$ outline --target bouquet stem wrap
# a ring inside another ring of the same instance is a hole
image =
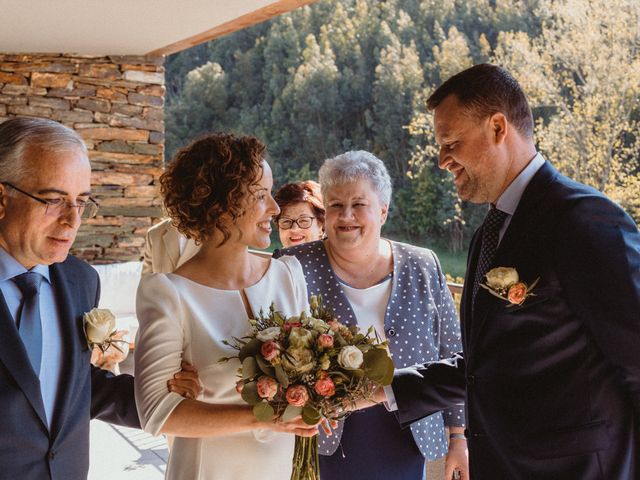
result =
[[[318,435],[311,437],[305,437],[295,436],[295,442],[292,474],[290,480],[320,480],[319,467],[318,442]]]

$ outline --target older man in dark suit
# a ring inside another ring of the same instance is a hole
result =
[[[472,240],[461,310],[464,355],[447,362],[398,370],[393,386],[400,419],[406,424],[458,398],[466,382],[467,430],[471,479],[548,480],[627,480],[640,478],[640,235],[634,222],[623,210],[599,192],[559,174],[534,148],[532,114],[520,86],[507,72],[497,66],[484,64],[472,67],[452,77],[434,92],[427,103],[434,112],[435,133],[441,148],[439,166],[451,172],[461,199],[492,205],[486,219]]]
[[[139,427],[133,392],[133,378],[127,375],[115,376],[108,372],[90,366],[90,353],[83,329],[83,314],[98,306],[99,284],[97,273],[90,266],[68,254],[83,217],[94,215],[98,205],[90,198],[91,172],[85,144],[74,131],[53,121],[29,118],[15,118],[0,124],[0,412],[0,478],[80,480],[87,477],[89,457],[89,419],[95,418],[133,427]]]

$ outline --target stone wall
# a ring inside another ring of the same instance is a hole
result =
[[[94,263],[140,259],[146,230],[161,214],[158,179],[163,167],[164,143],[164,74],[163,57],[116,56],[100,57],[61,55],[26,55],[0,54],[0,122],[10,117],[22,115],[51,118],[77,130],[87,143],[92,167],[92,192],[100,206],[98,217],[84,222],[71,252]]]

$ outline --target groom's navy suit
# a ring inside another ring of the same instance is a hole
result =
[[[492,267],[514,267],[528,285],[540,278],[531,296],[520,306],[513,306],[481,289],[473,306],[472,288],[464,288],[461,310],[464,355],[449,362],[400,370],[393,384],[401,421],[408,423],[441,407],[461,393],[466,379],[467,432],[472,479],[547,480],[630,480],[640,478],[640,235],[629,215],[599,192],[562,176],[546,162],[527,186],[496,253]],[[471,242],[466,279],[474,279],[480,248],[482,227]]]
[[[82,327],[83,315],[97,305],[99,297],[99,280],[96,272],[84,262],[69,256],[65,262],[50,266],[51,280],[60,317],[63,342],[63,372],[50,429],[47,425],[38,379],[33,371],[13,318],[7,307],[4,297],[0,293],[0,479],[37,479],[84,480],[87,476],[89,460],[89,418],[98,418],[114,423],[139,427],[133,392],[133,378],[127,375],[115,376],[90,365],[90,352],[87,346]]]

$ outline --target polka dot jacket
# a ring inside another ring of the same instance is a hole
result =
[[[393,256],[393,278],[392,289],[385,315],[385,332],[396,369],[449,357],[455,353],[461,351],[460,329],[454,302],[437,258],[431,250],[391,241]],[[326,302],[330,303],[339,321],[346,324],[356,324],[355,315],[329,262],[323,240],[275,251],[273,256],[294,255],[302,265],[309,294],[321,294]],[[439,458],[446,454],[447,448],[444,426],[464,426],[464,408],[462,405],[432,415],[413,423],[411,429],[417,445],[427,460]],[[320,454],[331,455],[337,450],[342,431],[341,423],[333,436],[327,437],[321,434],[319,440]]]

